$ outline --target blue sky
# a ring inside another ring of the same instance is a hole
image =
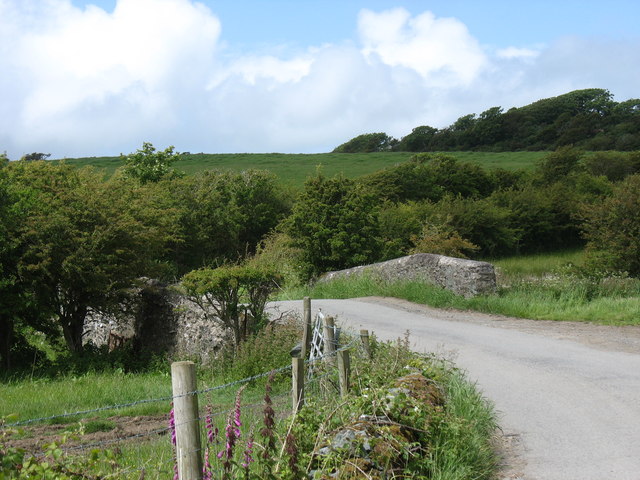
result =
[[[338,42],[355,38],[356,26],[354,20],[361,9],[384,10],[403,7],[415,15],[429,9],[440,17],[455,17],[462,21],[482,43],[498,46],[525,45],[545,43],[562,36],[573,35],[612,37],[637,36],[640,17],[640,2],[633,0],[465,0],[402,1],[376,0],[367,1],[339,0],[229,0],[220,1],[200,0],[219,17],[223,25],[222,37],[234,45],[252,46],[290,44],[301,46],[317,45],[326,42]],[[73,0],[73,4],[82,7],[88,4],[98,5],[107,11],[113,11],[117,0]]]
[[[639,97],[640,73],[640,2],[629,0],[446,1],[256,0],[0,0],[0,151],[6,150],[11,159],[33,151],[52,152],[54,157],[108,155],[131,152],[148,140],[161,148],[171,144],[179,151],[232,152],[324,152],[362,132],[383,131],[400,138],[417,125],[447,126],[460,116],[498,106],[509,108],[581,88],[608,88],[618,101]]]

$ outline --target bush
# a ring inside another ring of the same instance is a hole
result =
[[[289,199],[279,189],[274,175],[266,171],[248,170],[240,173],[216,171],[205,171],[193,176],[171,182],[167,187],[180,214],[180,222],[185,242],[178,243],[173,247],[172,260],[177,264],[178,274],[183,274],[193,269],[236,261],[243,256],[254,252],[261,238],[273,229],[290,211]]]
[[[580,162],[583,156],[583,152],[570,146],[563,146],[543,158],[538,164],[537,171],[543,182],[548,183],[553,183],[558,181],[572,173],[579,171],[581,167]]]
[[[477,199],[447,196],[439,202],[430,206],[430,210],[427,216],[429,222],[436,225],[444,225],[456,232],[464,239],[479,247],[478,253],[485,256],[503,255],[512,251],[517,243],[518,233],[516,229],[511,226],[509,221],[510,211],[493,203],[488,199]]]
[[[617,182],[622,180],[628,176],[640,172],[640,152],[627,153],[617,152],[597,152],[585,159],[584,164],[587,171],[593,175],[598,176],[605,175],[611,182]]]
[[[494,193],[490,198],[492,203],[509,211],[508,224],[516,233],[516,243],[513,250],[517,253],[534,252],[564,247],[575,244],[578,239],[578,222],[574,215],[579,201],[574,191],[561,184],[537,188],[530,185],[520,189],[512,189]]]
[[[379,200],[384,201],[398,202],[428,200],[436,201],[442,197],[444,193],[443,189],[437,184],[433,175],[426,162],[422,161],[411,160],[388,168],[380,170],[360,178],[359,182],[366,186]]]
[[[376,260],[380,253],[379,228],[375,198],[363,187],[339,175],[331,179],[319,175],[306,181],[304,190],[295,204],[292,214],[287,223],[286,230],[293,240],[293,245],[301,249],[305,265],[306,278],[327,272],[369,263]]]
[[[587,241],[587,262],[593,270],[601,270],[619,272],[626,272],[632,276],[640,277],[640,174],[627,177],[622,183],[614,187],[613,195],[602,202],[585,206],[582,213],[584,219],[583,230],[584,236]]]
[[[409,253],[430,253],[461,258],[467,258],[480,248],[461,237],[460,234],[449,225],[437,225],[428,223],[423,226],[422,233],[418,236],[413,236],[412,240],[414,247]]]
[[[282,278],[274,269],[250,265],[220,267],[215,269],[205,268],[190,272],[182,278],[181,284],[190,300],[200,307],[208,318],[233,331],[236,348],[250,335],[259,331],[265,326],[266,318],[264,309],[269,296],[278,288]]]
[[[427,211],[426,203],[418,202],[397,203],[399,204],[389,203],[385,204],[381,209],[379,214],[380,232],[383,245],[381,260],[386,260],[400,257],[408,254],[415,244],[411,239],[420,233],[425,222]]]
[[[125,176],[135,179],[141,184],[154,183],[159,181],[164,178],[173,178],[183,176],[184,174],[173,169],[171,165],[180,159],[180,156],[174,152],[174,147],[170,146],[163,151],[157,151],[155,147],[149,142],[143,142],[143,146],[135,152],[125,156],[121,154],[121,158],[124,162],[123,172]]]
[[[371,189],[374,194],[381,200],[396,202],[428,200],[437,201],[446,193],[468,197],[484,197],[488,195],[494,190],[496,183],[494,177],[483,170],[480,166],[469,163],[460,163],[455,157],[443,154],[423,153],[414,156],[408,161],[373,173],[362,177],[359,181]],[[510,181],[503,173],[506,182]]]
[[[211,366],[216,378],[223,378],[229,381],[246,378],[287,365],[291,363],[290,351],[300,340],[302,333],[300,322],[291,320],[280,324],[275,322],[264,329],[250,336],[237,348],[227,348],[223,351],[221,356],[216,359]]]
[[[303,257],[303,253],[301,249],[293,246],[293,240],[288,234],[278,231],[274,231],[264,237],[257,247],[256,255],[247,261],[248,264],[277,270],[282,277],[283,284],[292,287],[301,285],[304,280]]]
[[[425,163],[427,167],[426,172],[441,189],[443,192],[464,197],[485,197],[493,192],[494,186],[492,178],[483,168],[475,164],[460,162],[454,157],[449,155],[439,154],[421,153],[414,156],[414,161],[420,163]]]

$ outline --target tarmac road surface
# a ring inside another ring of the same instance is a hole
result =
[[[320,308],[324,314],[336,317],[338,323],[356,329],[369,329],[380,339],[391,340],[401,338],[408,329],[412,346],[418,351],[436,351],[454,360],[457,365],[467,370],[469,378],[477,383],[484,395],[493,401],[498,412],[506,449],[505,467],[501,478],[529,480],[640,480],[640,327],[611,327],[562,322],[538,322],[464,312],[443,311],[398,300],[371,298],[345,300],[312,300],[312,315]],[[302,310],[302,301],[273,302],[270,307],[281,311]]]

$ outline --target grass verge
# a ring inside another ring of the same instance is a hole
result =
[[[275,378],[268,384],[282,388],[271,390],[259,381],[238,393],[236,385],[229,388],[225,399],[205,394],[200,395],[202,442],[209,478],[255,478],[291,480],[303,478],[325,478],[329,475],[347,478],[348,468],[355,467],[379,478],[435,478],[446,480],[466,478],[490,479],[495,471],[496,457],[491,447],[491,440],[496,428],[494,410],[454,366],[436,357],[410,352],[408,339],[382,343],[371,337],[372,359],[354,344],[352,348],[352,390],[346,397],[339,396],[336,372],[329,362],[320,362],[306,388],[308,403],[299,415],[291,417],[287,377]],[[81,478],[154,479],[167,478],[173,474],[174,461],[169,430],[161,434],[146,432],[132,441],[125,441],[116,436],[113,442],[82,450],[82,455],[65,450],[76,442],[92,442],[95,438],[82,439],[85,435],[114,433],[123,425],[113,425],[118,421],[95,419],[83,425],[84,434],[67,433],[69,443],[60,443],[47,447],[44,458],[26,456],[11,445],[5,430],[0,430],[0,451],[7,454],[0,466],[0,477],[6,473],[11,478]],[[366,441],[352,440],[345,444],[335,440],[355,422],[366,422]],[[88,374],[82,379],[85,390],[92,379],[98,382],[105,380],[105,375]],[[251,348],[256,361],[264,360],[265,351]],[[209,373],[202,368],[199,376],[204,384]],[[162,406],[168,422],[169,402],[163,402]],[[104,396],[107,389],[94,390]],[[282,346],[273,344],[271,348],[282,350]],[[59,383],[74,381],[60,378]],[[132,379],[143,377],[131,374]]]
[[[369,296],[394,297],[439,308],[448,308],[476,311],[532,319],[570,321],[582,321],[613,325],[640,325],[640,280],[622,277],[591,278],[573,274],[570,265],[579,262],[583,254],[579,250],[558,253],[515,257],[495,262],[498,272],[498,291],[494,294],[482,295],[468,299],[436,286],[414,281],[384,282],[367,275],[348,279],[337,279],[330,282],[316,284],[311,287],[295,287],[281,293],[281,299],[294,299],[309,296],[313,298],[353,298]]]

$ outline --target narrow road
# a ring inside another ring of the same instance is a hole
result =
[[[355,329],[366,328],[384,340],[400,338],[408,329],[414,350],[440,352],[466,370],[470,379],[476,382],[485,396],[493,401],[498,412],[506,449],[505,466],[502,478],[525,480],[640,480],[640,327],[612,327],[562,322],[538,322],[464,312],[443,311],[394,299],[365,298],[348,300],[312,300],[313,315],[321,308],[324,314],[337,317],[338,323]],[[270,308],[302,311],[302,301],[273,303]]]

